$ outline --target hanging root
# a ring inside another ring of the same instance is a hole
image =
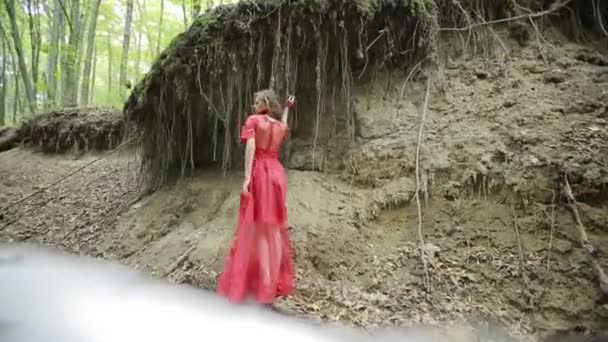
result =
[[[556,196],[555,191],[551,191],[552,193],[551,209],[549,221],[550,229],[549,243],[547,251],[547,262],[546,271],[548,275],[550,268],[551,256],[553,248],[553,241],[555,229],[556,221],[556,215],[555,211],[556,207]]]
[[[91,151],[101,151],[110,150],[119,145],[127,132],[121,113],[111,109],[97,108],[72,108],[61,110],[53,111],[35,116],[25,122],[11,134],[11,130],[7,130],[5,136],[0,131],[0,146],[12,147],[18,142],[22,141],[29,145],[37,147],[46,152],[61,153],[70,151],[76,153]]]
[[[589,240],[584,226],[581,219],[577,206],[577,202],[570,186],[567,175],[563,175],[563,190],[568,201],[568,206],[575,220],[579,232],[581,245],[585,251],[593,270],[599,281],[600,288],[605,295],[608,295],[608,277],[599,262],[598,258],[600,251],[593,246]]]
[[[386,75],[405,68],[410,74],[402,86],[401,95],[409,81],[421,70],[438,66],[439,31],[454,32],[462,37],[464,49],[479,50],[481,37],[488,37],[485,47],[496,42],[506,49],[491,26],[516,21],[542,29],[540,18],[558,11],[562,20],[571,18],[588,23],[592,16],[571,0],[552,0],[553,6],[540,12],[524,9],[521,14],[508,17],[505,1],[496,4],[490,0],[376,1],[359,0],[311,1],[284,1],[280,2],[253,0],[215,8],[202,15],[161,54],[149,72],[135,88],[124,107],[126,121],[135,128],[141,143],[141,171],[151,183],[150,188],[156,189],[177,171],[209,163],[222,167],[224,171],[243,162],[241,154],[237,154],[238,133],[255,91],[270,86],[280,95],[294,94],[301,100],[290,119],[290,133],[313,144],[313,169],[319,169],[318,147],[328,142],[330,138],[342,135],[354,140],[356,127],[353,99],[355,77],[372,81],[381,73]],[[606,1],[593,0],[593,15],[599,27],[605,31]],[[541,52],[547,44],[540,34],[536,36]],[[328,124],[333,118],[334,130],[324,130],[321,122]],[[326,90],[336,93],[340,99],[327,97]],[[88,146],[75,136],[78,146]],[[325,110],[331,103],[332,111]]]
[[[418,222],[418,233],[420,254],[424,273],[423,280],[426,292],[431,292],[431,287],[426,255],[424,239],[422,229],[422,215],[420,195],[422,184],[421,186],[420,165],[420,155],[423,135],[423,131],[425,124],[430,93],[430,89],[432,72],[429,70],[427,81],[424,105],[422,111],[421,120],[418,135],[416,150],[415,170],[416,178],[416,186],[415,197],[417,206]]]
[[[516,238],[518,247],[519,261],[519,265],[523,283],[526,288],[529,288],[530,283],[526,269],[526,263],[521,238],[519,229],[519,225],[517,216],[514,205],[512,208],[513,221]]]

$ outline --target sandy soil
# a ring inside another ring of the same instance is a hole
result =
[[[555,190],[553,165],[559,164],[571,174],[583,222],[594,245],[608,251],[608,68],[586,62],[581,56],[593,54],[580,45],[555,43],[556,49],[545,52],[546,64],[533,46],[517,51],[507,58],[448,60],[434,85],[421,162],[423,173],[422,229],[428,254],[432,293],[425,293],[422,284],[423,272],[418,250],[418,213],[413,201],[416,185],[413,174],[423,83],[414,82],[397,104],[403,111],[387,110],[396,105],[380,100],[399,93],[402,83],[396,81],[387,89],[372,84],[358,88],[357,113],[362,137],[359,148],[350,152],[344,160],[345,170],[341,174],[289,171],[288,210],[297,266],[297,294],[279,303],[280,308],[317,318],[368,326],[468,320],[498,322],[516,334],[571,329],[608,332],[608,305],[603,299],[596,280],[578,242],[576,224]],[[72,251],[117,260],[173,281],[213,288],[235,228],[241,176],[225,176],[207,169],[149,196],[139,198],[135,160],[128,154],[105,157],[52,188],[8,209],[0,219],[0,241],[28,241],[53,245]],[[40,154],[21,148],[0,154],[0,208],[99,158],[93,154],[77,159]],[[602,255],[600,264],[608,269],[608,256]]]

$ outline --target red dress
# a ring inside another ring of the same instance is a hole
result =
[[[245,143],[249,138],[255,137],[256,149],[251,171],[250,191],[241,193],[241,202],[235,239],[226,260],[223,273],[219,277],[217,292],[233,302],[241,302],[251,296],[259,303],[268,304],[272,303],[276,297],[292,294],[294,276],[290,243],[287,231],[286,186],[286,177],[284,169],[278,158],[280,147],[287,133],[286,125],[278,121],[273,121],[265,115],[256,114],[249,117],[241,131],[241,142]]]

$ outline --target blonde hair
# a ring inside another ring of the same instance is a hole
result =
[[[260,91],[259,91],[254,94],[256,100],[260,100],[265,102],[267,106],[268,110],[268,115],[275,119],[280,120],[282,119],[282,109],[279,103],[278,98],[275,92],[271,89],[265,89]]]

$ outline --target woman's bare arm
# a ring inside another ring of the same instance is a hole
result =
[[[245,158],[245,179],[250,181],[251,177],[251,173],[252,165],[254,157],[255,149],[255,138],[253,137],[249,139],[248,139],[246,143]]]
[[[289,107],[285,107],[282,117],[282,123],[286,125],[288,125],[288,121]]]
[[[282,118],[282,123],[286,125],[287,127],[288,123],[288,116],[290,107],[292,107],[295,102],[295,96],[291,95],[288,98],[286,108],[285,106],[284,112]]]

